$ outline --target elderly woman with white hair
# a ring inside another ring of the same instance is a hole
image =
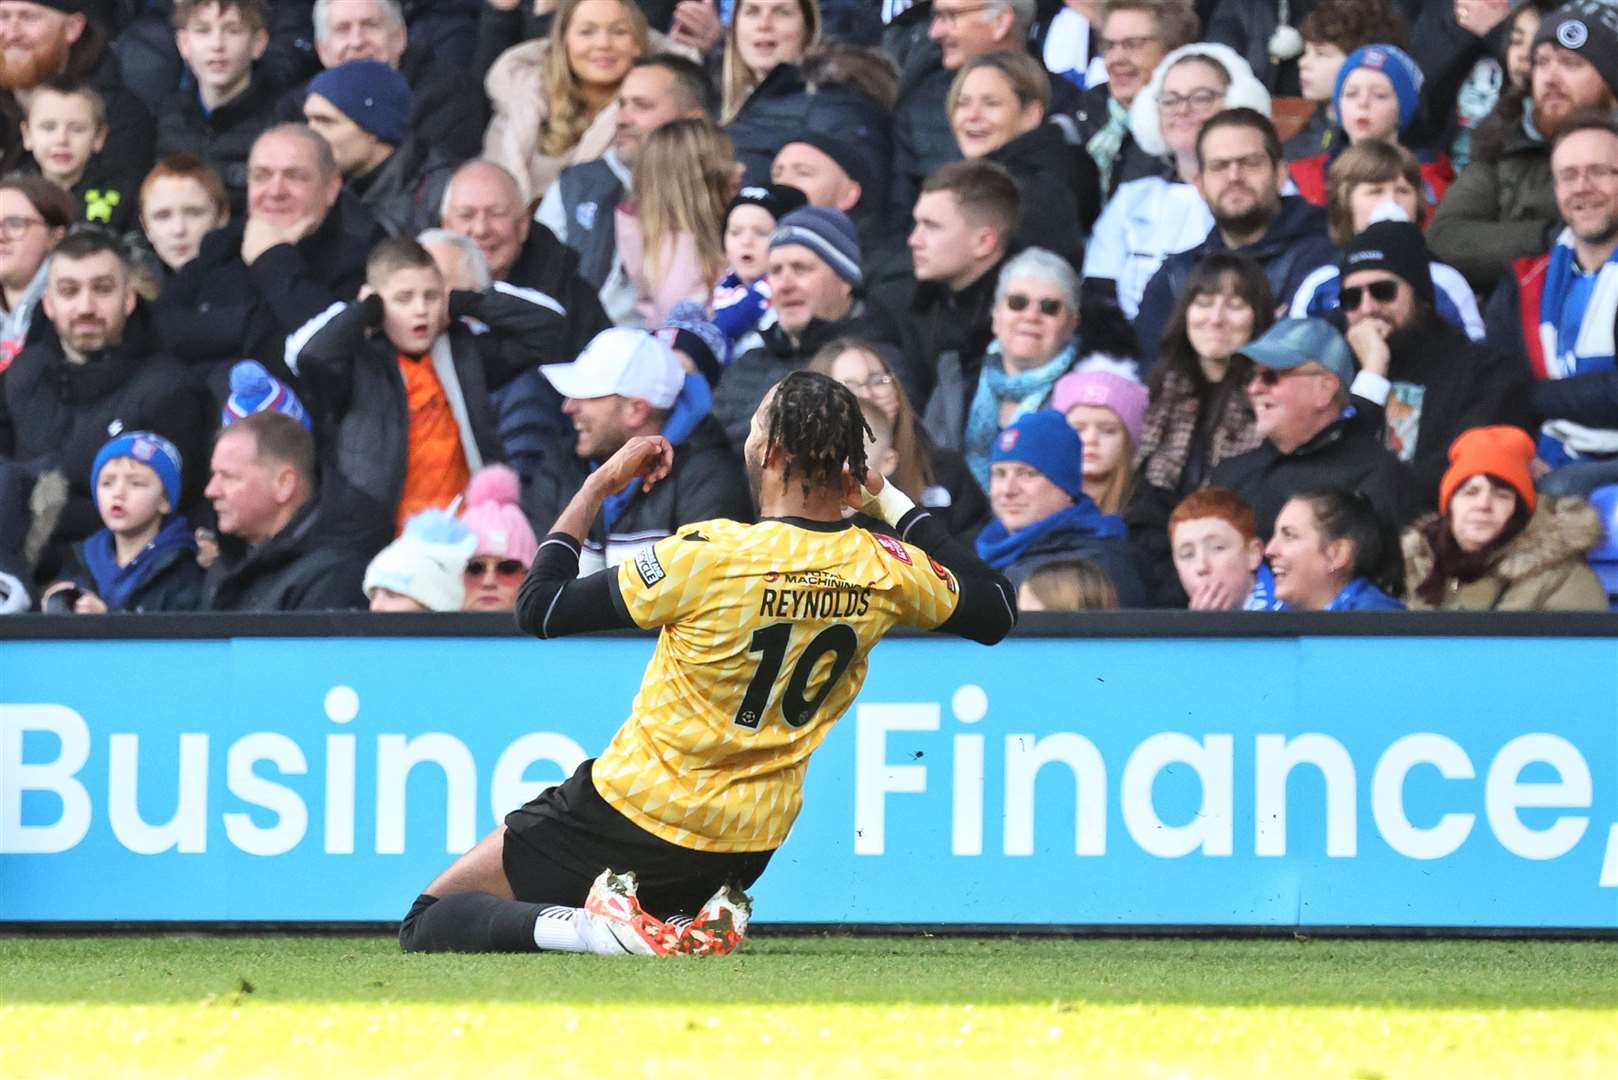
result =
[[[1092,288],[1111,281],[1119,309],[1133,320],[1147,283],[1167,256],[1201,244],[1213,226],[1212,217],[1195,183],[1198,174],[1197,141],[1203,123],[1225,108],[1249,107],[1269,116],[1271,98],[1246,61],[1225,45],[1197,42],[1171,51],[1156,68],[1148,86],[1137,95],[1130,108],[1131,131],[1138,147],[1164,161],[1163,173],[1123,183],[1105,206],[1092,231],[1083,266],[1085,280]]]
[[[936,385],[925,412],[925,427],[941,446],[962,452],[974,477],[987,490],[991,449],[998,433],[1023,415],[1048,406],[1055,382],[1070,371],[1101,369],[1135,377],[1134,361],[1086,350],[1080,335],[1079,278],[1068,262],[1045,248],[1029,248],[1007,262],[999,274],[991,322],[994,338],[981,358],[946,354],[940,358]]]

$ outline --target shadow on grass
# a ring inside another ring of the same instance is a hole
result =
[[[1389,1006],[1403,1008],[1618,1009],[1618,943],[1479,941],[852,938],[838,936],[755,940],[738,956],[714,960],[653,960],[566,955],[402,955],[390,937],[227,938],[167,937],[0,938],[0,1005],[34,1004],[339,1003],[513,1002],[562,1005],[627,1004],[700,1007],[826,1005],[1029,1004],[1062,1008],[1089,1003],[1195,1004],[1205,1006]]]

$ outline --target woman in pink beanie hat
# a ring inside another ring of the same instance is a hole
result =
[[[1080,437],[1084,445],[1082,468],[1084,492],[1107,514],[1120,513],[1132,487],[1136,454],[1141,441],[1148,401],[1148,391],[1140,382],[1108,371],[1090,370],[1070,373],[1058,380],[1052,391],[1051,406],[1061,412]]]
[[[520,485],[517,473],[506,465],[492,465],[482,469],[472,477],[467,489],[460,520],[476,533],[477,545],[464,571],[465,597],[464,611],[510,611],[514,609],[518,591],[538,551],[538,539],[519,505]]]

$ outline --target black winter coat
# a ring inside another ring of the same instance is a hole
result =
[[[1335,486],[1364,494],[1389,528],[1396,530],[1411,521],[1417,512],[1410,472],[1382,445],[1380,412],[1357,409],[1347,417],[1338,419],[1293,453],[1283,453],[1267,440],[1253,450],[1222,461],[1210,476],[1210,486],[1232,489],[1253,507],[1259,538],[1269,539],[1282,506],[1295,494],[1314,487]]]
[[[276,91],[255,77],[242,94],[206,115],[194,86],[176,90],[168,99],[158,119],[156,153],[159,160],[180,152],[193,153],[201,157],[220,174],[230,199],[232,215],[238,217],[246,211],[247,161],[253,144],[261,133],[274,123]]]
[[[531,224],[528,237],[517,259],[505,279],[509,285],[538,291],[555,300],[566,312],[565,348],[568,354],[560,359],[570,361],[576,357],[595,336],[612,325],[601,305],[598,292],[579,272],[580,260],[577,252],[559,239],[546,227],[537,223]]]
[[[1016,182],[1021,196],[1021,216],[1016,238],[1019,245],[1043,247],[1065,258],[1076,269],[1082,266],[1085,242],[1090,227],[1101,211],[1100,176],[1094,161],[1083,148],[1069,144],[1058,126],[1048,123],[1019,136],[987,156],[989,160],[1004,166]]]
[[[1322,266],[1337,263],[1338,252],[1327,237],[1325,211],[1294,195],[1282,197],[1280,210],[1261,239],[1236,251],[1256,260],[1264,270],[1277,305],[1289,304],[1306,276]],[[1168,257],[1147,284],[1135,324],[1143,372],[1156,363],[1165,326],[1193,268],[1207,254],[1229,250],[1217,225],[1201,245]]]
[[[871,311],[874,340],[895,345],[901,354],[900,362],[892,365],[917,413],[923,412],[938,383],[940,369],[953,361],[959,369],[973,368],[985,352],[993,337],[991,322],[995,291],[1003,260],[958,293],[941,282],[911,282],[911,292],[890,308],[878,306]],[[977,372],[973,369],[970,376],[975,380]]]
[[[144,307],[139,305],[126,326],[123,344],[90,356],[82,366],[68,362],[53,327],[44,319],[38,338],[20,353],[0,382],[0,457],[61,470],[68,482],[68,501],[51,540],[51,549],[39,569],[45,574],[59,567],[69,545],[90,535],[102,526],[89,480],[96,453],[115,433],[152,430],[173,442],[183,456],[184,504],[201,491],[207,475],[207,440],[212,418],[199,391],[187,380],[184,366],[160,349]]]
[[[1397,396],[1402,383],[1421,389],[1405,397],[1419,397],[1420,409],[1413,458],[1408,458],[1417,503],[1424,509],[1436,509],[1439,483],[1448,466],[1448,447],[1461,433],[1473,427],[1500,424],[1518,424],[1528,429],[1532,421],[1527,402],[1531,372],[1520,353],[1513,354],[1498,346],[1472,342],[1464,332],[1438,316],[1431,316],[1414,326],[1394,333],[1388,341],[1392,357],[1388,374]]]
[[[79,40],[70,48],[63,74],[67,78],[87,84],[100,94],[106,106],[107,141],[98,156],[103,160],[104,175],[144,177],[151,165],[155,128],[153,116],[125,84],[119,58],[108,44],[102,30],[92,23],[86,27]],[[25,112],[13,91],[0,91],[0,116],[14,133]],[[20,151],[20,140],[15,149]]]
[[[250,267],[240,257],[244,222],[235,221],[205,236],[197,256],[169,281],[157,308],[159,328],[166,343],[181,360],[199,370],[198,377],[207,381],[221,405],[228,393],[228,368],[243,357],[258,360],[277,377],[292,378],[284,359],[285,338],[335,302],[353,298],[363,283],[365,260],[382,233],[367,210],[353,197],[344,193],[318,229],[294,245],[278,245],[264,252]]]
[[[206,573],[204,584],[204,610],[244,612],[307,611],[365,608],[367,604],[361,588],[368,560],[340,542],[322,523],[323,513],[316,503],[307,504],[281,532],[252,548],[229,536],[220,538],[220,556]]]
[[[368,176],[348,179],[345,185],[365,206],[388,235],[413,237],[423,230],[436,224],[445,189],[456,167],[455,163],[437,152],[429,150],[414,136],[408,138],[388,158]]]
[[[326,311],[301,330],[288,346],[296,349],[297,372],[315,423],[327,512],[332,523],[340,519],[354,531],[353,547],[373,553],[393,538],[396,512],[406,478],[410,418],[405,384],[398,367],[398,352],[380,331],[367,337],[368,303],[354,302]],[[473,332],[457,319],[448,330],[451,353],[475,447],[485,463],[505,460],[482,358]]]

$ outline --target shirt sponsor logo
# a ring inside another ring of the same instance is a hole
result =
[[[649,588],[654,586],[666,577],[666,572],[661,565],[653,548],[647,546],[635,557],[635,566],[645,586]]]
[[[879,545],[891,555],[906,565],[911,565],[912,561],[902,542],[894,538],[881,533],[872,533],[875,539]]]

